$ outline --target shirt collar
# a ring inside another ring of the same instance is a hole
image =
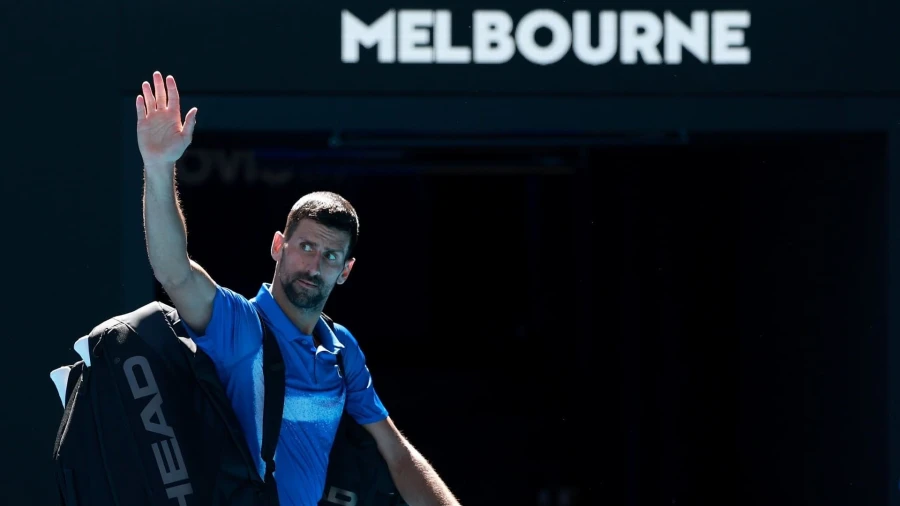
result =
[[[262,312],[265,319],[273,329],[283,337],[292,341],[312,337],[296,328],[275,300],[271,293],[271,283],[263,283],[260,288],[254,300]],[[315,327],[314,333],[318,334],[321,344],[331,353],[335,353],[344,347],[321,315],[320,315]]]

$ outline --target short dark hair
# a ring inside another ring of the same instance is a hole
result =
[[[305,195],[294,204],[287,218],[284,235],[288,240],[302,219],[311,219],[327,227],[346,232],[350,235],[350,242],[345,259],[351,259],[359,236],[359,222],[356,210],[344,197],[332,192],[320,191]]]

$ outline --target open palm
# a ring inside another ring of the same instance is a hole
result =
[[[169,75],[165,81],[159,72],[154,72],[153,77],[153,90],[148,82],[142,84],[142,94],[136,97],[138,145],[145,164],[168,164],[177,162],[191,142],[196,120],[197,107],[187,111],[182,124],[179,93],[174,78]]]

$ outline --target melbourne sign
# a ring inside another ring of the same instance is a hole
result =
[[[402,3],[355,0],[332,2],[258,2],[249,10],[244,2],[199,1],[179,4],[180,16],[166,18],[165,23],[148,22],[146,9],[133,2],[122,3],[120,38],[123,51],[142,52],[147,40],[157,40],[169,33],[192,33],[191,42],[153,65],[176,76],[185,93],[329,97],[318,116],[326,119],[336,113],[333,106],[347,97],[368,101],[376,96],[398,100],[461,97],[567,97],[707,95],[750,96],[842,94],[857,96],[900,93],[900,65],[895,64],[900,32],[894,25],[900,17],[900,2],[880,2],[878,9],[850,8],[845,0],[774,2],[770,0],[602,0],[490,0],[423,0]],[[119,63],[120,87],[129,96],[153,70],[143,59],[126,59]],[[238,62],[241,72],[227,72]]]
[[[570,54],[585,65],[603,65],[615,60],[624,65],[681,64],[687,53],[703,64],[720,65],[748,65],[751,60],[751,49],[745,45],[745,32],[751,25],[751,13],[745,10],[693,11],[687,20],[667,11],[660,14],[646,10],[600,11],[577,10],[570,12],[541,9],[532,10],[518,19],[501,10],[475,10],[469,14],[445,10],[388,10],[371,22],[364,21],[345,8],[341,13],[341,61],[350,65],[362,60],[361,49],[373,49],[376,62],[386,64],[504,64],[518,54],[535,65],[552,65]],[[471,28],[468,45],[453,40],[455,21]],[[539,42],[538,35],[543,30],[550,40]]]

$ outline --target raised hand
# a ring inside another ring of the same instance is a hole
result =
[[[147,81],[142,84],[142,94],[136,97],[138,145],[146,167],[171,167],[182,155],[191,142],[196,120],[197,107],[190,109],[185,116],[183,123],[181,118],[179,93],[174,78],[168,75],[164,83],[162,75],[158,71],[153,74],[153,89]]]

